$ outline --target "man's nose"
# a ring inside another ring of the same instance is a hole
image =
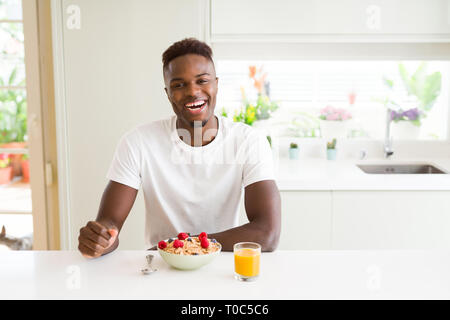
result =
[[[197,97],[199,96],[200,88],[197,84],[193,83],[194,84],[188,84],[190,85],[186,86],[186,94],[191,97]]]

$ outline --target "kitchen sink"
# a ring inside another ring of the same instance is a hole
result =
[[[372,164],[356,165],[364,172],[370,174],[446,174],[448,173],[441,170],[432,165],[424,163],[425,164]]]

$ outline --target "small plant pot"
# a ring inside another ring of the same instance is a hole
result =
[[[0,185],[7,184],[11,181],[13,172],[13,168],[10,166],[5,168],[0,168]]]
[[[403,140],[417,140],[420,134],[421,127],[413,124],[409,121],[398,121],[397,123],[392,121],[391,126],[391,132],[394,139]]]
[[[297,148],[289,148],[289,159],[296,160],[299,158],[299,149]]]
[[[29,160],[22,160],[21,164],[22,166],[22,182],[29,182]]]
[[[24,173],[22,173],[22,168],[21,164],[22,154],[11,154],[10,156],[12,171],[13,169],[13,177],[16,176],[20,176]],[[2,148],[21,149],[26,148],[27,145],[26,142],[9,142],[11,143],[6,143],[1,145]]]
[[[336,160],[337,154],[337,149],[327,149],[327,160]]]

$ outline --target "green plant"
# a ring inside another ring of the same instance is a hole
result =
[[[327,142],[327,149],[335,149],[336,147],[336,143],[337,143],[336,139],[333,139],[331,142]]]
[[[9,166],[10,162],[9,155],[7,154],[0,154],[0,168],[5,168]]]
[[[260,94],[258,96],[255,108],[256,110],[256,119],[258,120],[262,120],[269,119],[272,113],[278,109],[279,107],[277,103],[273,101],[271,101],[269,97],[266,95]]]
[[[269,143],[270,147],[272,147],[272,140],[271,136],[268,136],[266,137]]]
[[[0,90],[0,143],[17,142],[22,142],[26,140],[27,126],[27,108],[26,95],[24,90],[17,90],[8,89],[6,90]],[[0,86],[4,86],[9,87],[13,86],[16,81],[17,73],[17,67],[11,73],[6,84],[4,80],[0,77]],[[25,85],[25,80],[23,80],[18,83],[19,87]]]
[[[278,109],[279,107],[278,103],[271,101],[269,97],[264,93],[259,93],[255,104],[251,103],[246,96],[244,88],[241,88],[242,98],[244,106],[240,113],[245,113],[252,112],[252,124],[256,120],[262,120],[269,119],[272,113]]]
[[[391,120],[396,121],[408,121],[420,127],[422,121],[433,106],[441,91],[442,76],[440,72],[436,72],[429,74],[427,72],[427,63],[423,61],[411,76],[402,62],[399,64],[398,69],[403,85],[407,92],[408,96],[412,96],[416,100],[415,107],[405,110],[401,108],[401,103],[389,97],[385,97],[384,99],[376,99],[376,101],[383,103],[385,107],[391,110]],[[383,79],[383,84],[391,90],[395,90],[395,85],[393,80],[385,77]]]
[[[262,74],[262,67],[258,69],[254,66],[249,66],[249,76],[254,86],[257,90],[257,97],[256,102],[252,102],[247,98],[244,87],[241,86],[242,103],[243,107],[236,111],[233,117],[233,121],[238,122],[242,122],[251,126],[256,120],[262,120],[269,119],[272,113],[276,111],[279,107],[278,103],[271,100],[267,92],[269,84],[266,80],[267,73]],[[221,115],[226,117],[229,115],[223,107]]]
[[[221,111],[221,116],[226,117],[228,117],[228,114],[225,108],[223,107]]]
[[[260,95],[257,100],[255,105],[251,103],[247,100],[244,100],[244,106],[240,110],[236,110],[233,117],[233,121],[238,122],[242,122],[246,124],[251,125],[257,120],[264,120],[270,118],[272,112],[279,108],[278,104],[272,101],[266,96]],[[227,112],[222,110],[222,115],[227,117]]]
[[[298,147],[298,145],[297,144],[292,142],[291,144],[290,142],[290,148],[293,149],[297,149]]]
[[[244,108],[242,108],[238,111],[239,110],[236,110],[232,120],[235,122],[242,122],[251,126],[254,122],[256,119],[256,109],[253,105],[249,104]]]
[[[426,73],[427,66],[426,62],[422,62],[416,71],[410,76],[408,72],[405,67],[401,62],[399,65],[399,71],[404,85],[409,95],[415,96],[418,101],[417,107],[422,110],[426,111],[430,111],[440,93],[441,87],[441,79],[442,77],[440,72],[435,72],[431,74]]]
[[[306,112],[302,112],[296,111],[298,112],[293,112],[293,118],[287,125],[287,129],[289,136],[300,137],[320,137],[320,125],[319,121],[316,116]]]

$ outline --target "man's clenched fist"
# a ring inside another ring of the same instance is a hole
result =
[[[95,221],[89,221],[86,226],[80,229],[79,242],[78,248],[81,254],[87,258],[95,258],[100,256],[111,251],[111,247],[115,242],[117,238],[118,232],[117,227],[107,227]]]

